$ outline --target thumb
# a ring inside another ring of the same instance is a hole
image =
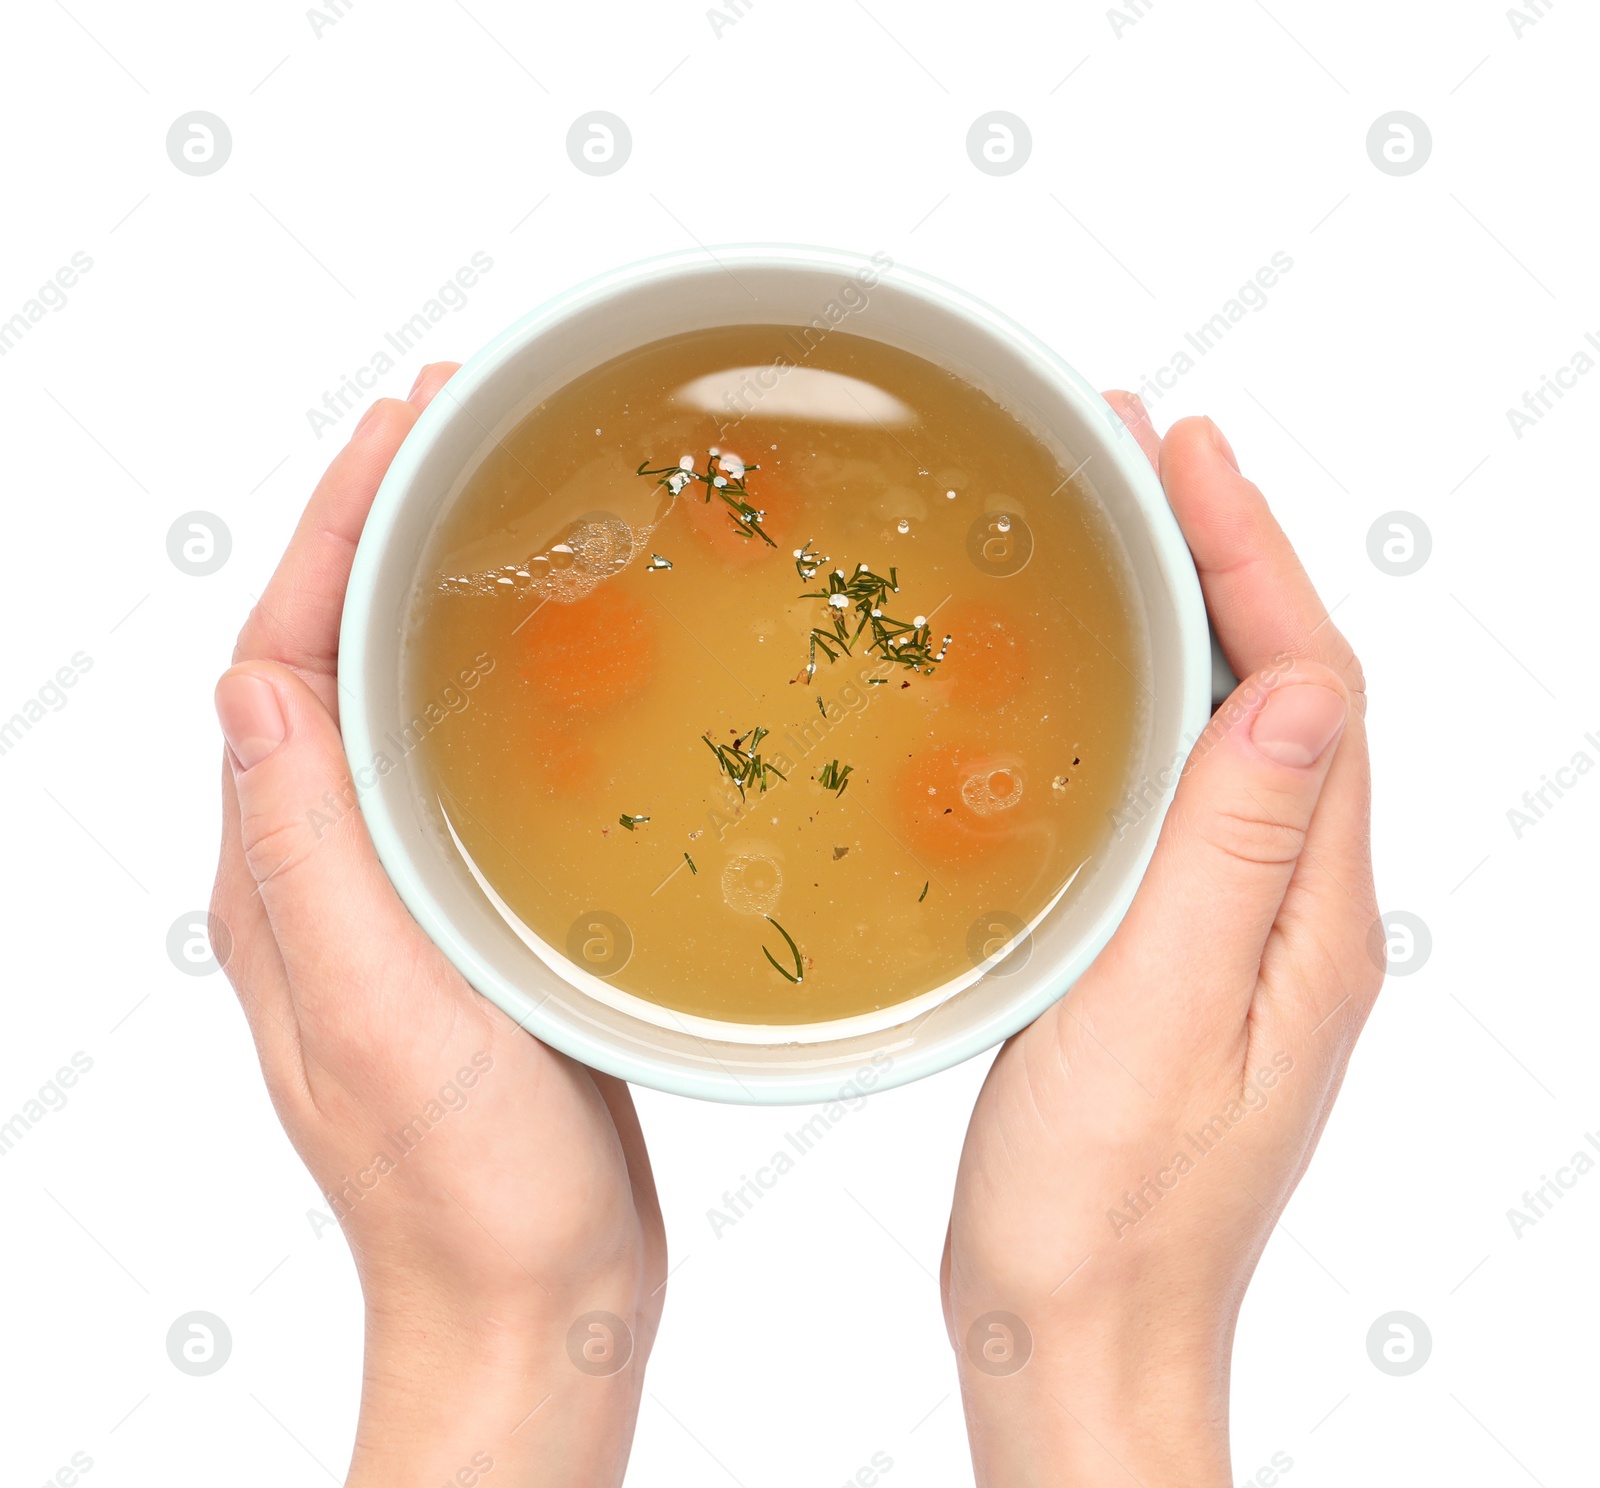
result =
[[[1144,985],[1170,985],[1177,976],[1211,997],[1225,997],[1243,1013],[1256,986],[1264,947],[1304,847],[1306,836],[1348,716],[1349,696],[1337,672],[1319,663],[1301,659],[1277,663],[1247,679],[1220,708],[1190,754],[1148,872],[1118,934],[1122,950],[1148,978]]]
[[[257,661],[234,666],[219,680],[215,695],[216,710],[228,747],[240,812],[240,848],[265,908],[298,1004],[324,987],[331,992],[367,985],[411,935],[422,938],[379,863],[357,806],[348,763],[335,722],[320,699],[296,673],[277,663]]]

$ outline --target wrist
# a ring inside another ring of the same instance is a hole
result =
[[[636,1315],[624,1317],[628,1306],[618,1297],[566,1306],[551,1298],[541,1311],[462,1313],[409,1302],[402,1308],[369,1301],[361,1408],[348,1482],[351,1488],[508,1488],[537,1483],[541,1488],[596,1487],[621,1483],[633,1435],[651,1326]]]
[[[1182,1483],[1185,1488],[1229,1488],[1228,1379],[1231,1336],[1210,1344],[1184,1339],[1165,1320],[1116,1326],[1076,1325],[1040,1312],[1032,1328],[1009,1315],[972,1318],[957,1340],[962,1391],[978,1488],[1064,1488],[1134,1480],[1153,1485]]]

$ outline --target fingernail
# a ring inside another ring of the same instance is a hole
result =
[[[225,675],[218,684],[215,696],[216,711],[226,742],[240,769],[247,771],[266,758],[282,743],[286,733],[286,724],[276,691],[267,681],[249,672]]]
[[[1210,439],[1216,451],[1236,473],[1240,472],[1238,460],[1230,444],[1214,421],[1207,418]]]
[[[417,395],[429,373],[431,363],[420,369],[408,395],[406,401],[419,408],[422,406],[418,401]]]
[[[1316,684],[1295,684],[1276,689],[1268,698],[1254,720],[1250,735],[1257,749],[1275,763],[1294,768],[1306,768],[1320,759],[1342,728],[1347,712],[1347,699],[1330,689]]]
[[[365,411],[352,431],[352,440],[361,433],[374,418],[380,407],[380,402],[376,402]]]
[[[1131,395],[1131,401],[1137,410],[1139,416],[1142,421],[1149,422],[1149,413],[1147,407],[1142,398],[1139,394],[1135,393]]]

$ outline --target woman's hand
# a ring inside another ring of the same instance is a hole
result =
[[[1238,1309],[1262,1249],[1309,1161],[1383,977],[1366,939],[1377,915],[1369,859],[1369,778],[1361,672],[1257,489],[1239,473],[1232,450],[1209,420],[1184,419],[1160,441],[1136,398],[1109,395],[1157,468],[1196,561],[1207,604],[1241,686],[1191,754],[1148,873],[1120,930],[1068,996],[1002,1049],[981,1092],[960,1165],[944,1265],[945,1315],[958,1354],[978,1484],[1144,1483],[1226,1488],[1229,1357]]]
[[[338,727],[337,632],[354,549],[380,481],[411,425],[456,367],[426,367],[407,402],[384,399],[370,409],[317,488],[281,564],[245,626],[215,699],[227,745],[221,855],[212,906],[234,938],[227,970],[245,1008],[277,1114],[348,1235],[368,1309],[365,1384],[350,1484],[472,1484],[493,1466],[494,1482],[595,1485],[620,1483],[632,1437],[644,1365],[660,1316],[666,1273],[664,1233],[644,1143],[627,1087],[541,1045],[475,992],[414,923],[379,865],[355,801]]]

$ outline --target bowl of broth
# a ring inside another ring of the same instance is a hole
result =
[[[671,255],[602,275],[537,309],[465,364],[419,419],[382,484],[355,557],[340,642],[343,731],[357,795],[380,857],[412,914],[469,981],[530,1033],[592,1067],[670,1092],[744,1103],[841,1101],[941,1070],[997,1044],[1064,995],[1114,931],[1144,870],[1181,763],[1209,717],[1212,654],[1192,560],[1144,455],[1096,391],[1026,330],[963,292],[887,259],[821,249],[756,246]]]

